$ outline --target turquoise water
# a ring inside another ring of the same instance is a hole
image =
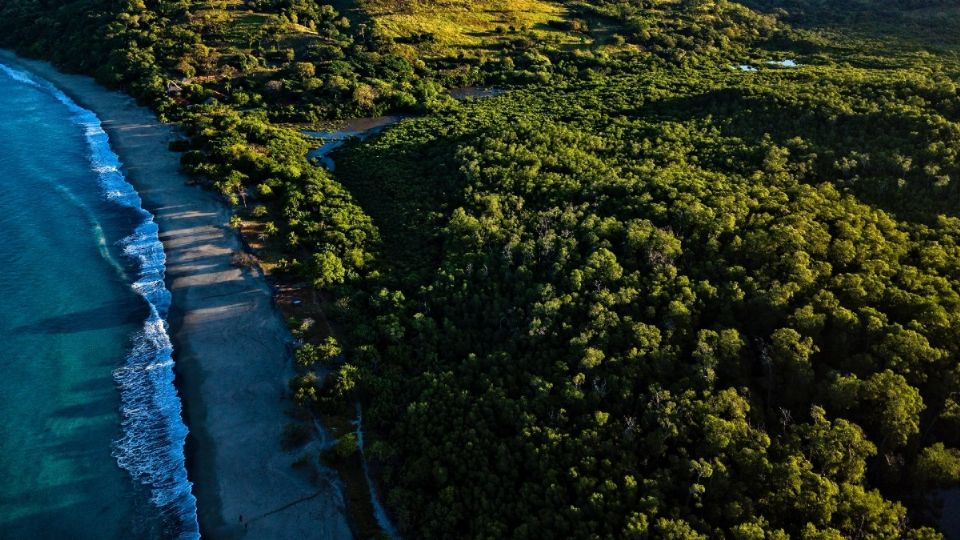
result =
[[[0,539],[63,539],[197,538],[196,509],[183,461],[184,428],[173,380],[171,348],[164,321],[170,296],[163,284],[164,257],[151,216],[140,207],[140,198],[124,178],[97,118],[45,82],[0,64],[0,305],[0,414],[3,420],[0,443]]]

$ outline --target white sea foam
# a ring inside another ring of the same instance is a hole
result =
[[[181,403],[174,384],[172,348],[165,320],[172,296],[164,285],[165,255],[152,214],[143,209],[140,196],[122,174],[120,158],[110,148],[107,135],[95,113],[81,107],[53,85],[28,73],[0,64],[0,69],[13,79],[48,92],[69,109],[75,123],[83,128],[90,152],[91,168],[97,173],[105,197],[112,202],[137,212],[142,218],[134,232],[120,242],[124,253],[138,267],[138,277],[131,287],[149,303],[150,311],[142,329],[133,339],[133,347],[124,365],[113,372],[121,393],[122,436],[115,443],[113,454],[119,465],[150,490],[152,503],[156,506],[170,536],[183,540],[200,538],[196,502],[185,466],[184,444],[188,431],[182,419]]]

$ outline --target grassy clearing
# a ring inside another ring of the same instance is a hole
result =
[[[510,29],[526,29],[541,38],[570,43],[579,42],[579,36],[549,26],[566,19],[566,9],[559,4],[540,0],[446,0],[429,4],[398,2],[391,0],[360,0],[364,10],[375,20],[378,27],[388,36],[402,40],[421,34],[433,34],[433,41],[422,43],[419,48],[433,54],[448,54],[459,49],[472,49],[494,47],[503,41]]]

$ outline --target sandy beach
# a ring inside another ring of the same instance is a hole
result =
[[[123,162],[126,176],[141,194],[144,207],[155,215],[167,256],[166,284],[173,296],[170,325],[174,343],[178,382],[190,434],[187,451],[189,472],[197,499],[202,536],[209,538],[294,539],[350,537],[341,489],[332,470],[316,485],[290,466],[301,454],[283,452],[278,442],[286,421],[284,395],[287,381],[292,374],[287,348],[291,336],[273,303],[271,289],[260,271],[232,267],[230,257],[242,247],[239,238],[227,225],[229,211],[215,195],[186,183],[179,171],[179,154],[168,151],[168,142],[177,136],[173,126],[159,123],[153,114],[122,93],[106,90],[89,77],[63,74],[47,63],[21,59],[6,51],[0,51],[0,62],[26,69],[56,84],[73,99],[99,116],[115,150]]]

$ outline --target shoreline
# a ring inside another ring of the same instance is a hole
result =
[[[286,382],[293,373],[288,351],[291,336],[275,303],[272,289],[259,269],[237,268],[231,264],[232,254],[243,249],[239,236],[228,227],[229,210],[214,194],[187,184],[179,169],[179,155],[168,150],[167,143],[178,137],[173,125],[160,123],[149,109],[139,106],[131,96],[103,88],[90,77],[60,73],[49,63],[25,59],[0,49],[0,61],[45,78],[99,118],[123,164],[123,174],[138,191],[145,209],[154,215],[167,258],[165,282],[174,297],[167,320],[174,345],[176,383],[189,433],[186,445],[188,475],[194,486],[202,536],[213,538],[351,538],[341,487],[332,480],[315,485],[291,467],[300,454],[283,452],[279,438],[288,419],[285,414]],[[310,507],[290,503],[309,500]]]

